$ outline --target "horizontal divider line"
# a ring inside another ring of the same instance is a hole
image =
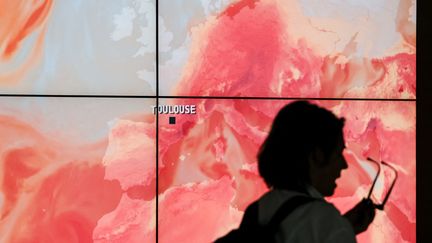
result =
[[[68,98],[144,98],[155,99],[158,97],[156,96],[148,96],[128,95],[57,95],[51,94],[47,95],[39,94],[0,94],[0,97],[49,97]]]
[[[301,97],[241,97],[233,96],[235,97],[221,96],[160,96],[156,98],[163,99],[228,99],[261,100],[333,100],[337,101],[341,100],[366,101],[416,101],[416,99],[407,99],[385,98],[323,98]]]
[[[126,98],[157,99],[224,99],[247,100],[320,100],[349,101],[408,101],[415,102],[417,99],[409,99],[387,98],[348,98],[344,97],[340,98],[327,98],[305,97],[260,97],[220,96],[173,96],[155,95],[151,96],[123,95],[58,95],[26,94],[0,94],[0,97],[48,97],[71,98]]]

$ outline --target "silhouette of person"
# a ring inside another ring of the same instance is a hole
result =
[[[348,167],[342,153],[345,148],[343,134],[344,118],[337,118],[332,112],[313,104],[303,101],[298,101],[287,105],[280,110],[273,123],[269,134],[260,149],[258,156],[258,170],[270,190],[258,200],[257,213],[258,225],[267,225],[285,202],[299,195],[313,198],[313,200],[295,207],[279,224],[271,242],[328,243],[347,243],[356,242],[355,235],[365,231],[375,216],[375,209],[373,203],[369,200],[364,199],[353,208],[343,215],[330,203],[326,201],[324,197],[333,195],[336,187],[336,181],[340,176],[342,170]],[[240,230],[248,213],[247,208]]]

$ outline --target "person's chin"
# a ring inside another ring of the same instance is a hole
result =
[[[334,193],[334,191],[330,191],[326,193],[322,196],[327,197],[331,197]]]
[[[337,185],[336,182],[333,182],[327,189],[323,194],[324,197],[328,197],[333,195],[335,191]]]

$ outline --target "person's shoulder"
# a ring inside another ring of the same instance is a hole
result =
[[[343,217],[335,206],[321,198],[315,198],[295,208],[281,223],[282,229],[279,233],[280,239],[288,239],[294,242],[330,242],[335,243],[342,242],[346,243],[355,242],[355,234],[349,222]],[[273,190],[268,192],[259,199],[260,208],[259,209],[259,222],[266,225],[279,208],[286,202],[297,196],[304,196],[309,197],[309,195],[293,191],[279,190]]]
[[[332,222],[330,223],[336,224],[342,226],[350,226],[348,221],[344,218],[336,207],[332,204],[328,202],[323,199],[316,199],[304,206],[306,206],[304,213],[310,215],[313,220],[318,222],[321,221]]]
[[[334,205],[328,202],[323,199],[316,199],[312,201],[307,205],[311,208],[308,209],[310,210],[324,214],[328,215],[328,216],[332,215],[333,216],[341,216],[340,212],[338,211]]]
[[[259,200],[259,220],[260,224],[267,224],[269,221],[280,207],[286,202],[296,196],[300,196],[305,195],[294,191],[293,191],[274,189],[273,189],[264,194]]]
[[[320,223],[328,221],[333,225],[343,227],[351,227],[348,221],[343,217],[335,206],[321,198],[313,198],[313,199],[302,204],[295,208],[291,214],[296,218],[302,218],[302,221],[312,221],[312,223]],[[260,207],[260,213],[264,223],[269,220],[280,207],[286,202],[297,196],[301,196],[310,197],[302,193],[290,191],[282,190],[273,190],[268,192],[259,199]]]
[[[303,242],[321,242],[355,242],[355,234],[348,220],[343,217],[334,205],[325,201],[324,199],[317,199],[308,203],[293,213],[293,217],[284,222],[285,226],[292,229],[294,239],[308,239]],[[294,224],[296,226],[292,228]]]
[[[305,220],[309,222],[313,227],[320,228],[320,232],[326,232],[327,237],[345,237],[354,238],[355,234],[350,223],[346,218],[342,216],[338,209],[332,204],[324,200],[316,200],[305,206],[308,206],[304,210],[305,214],[304,216]]]

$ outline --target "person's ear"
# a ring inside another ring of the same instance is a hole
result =
[[[322,167],[326,164],[325,162],[325,158],[323,150],[320,148],[315,148],[311,153],[309,157],[309,160],[311,164],[311,166],[318,167]]]

